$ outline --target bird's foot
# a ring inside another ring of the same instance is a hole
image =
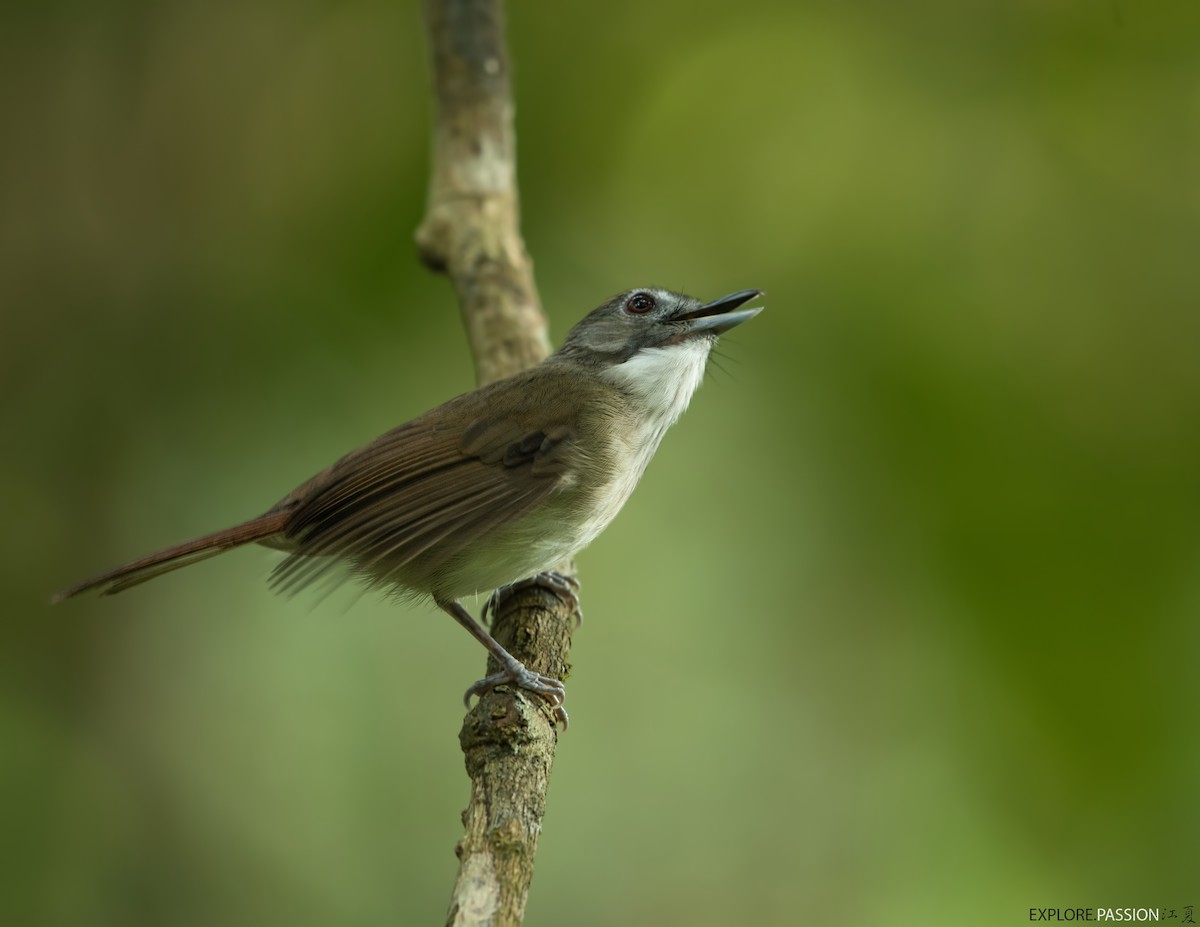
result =
[[[490,624],[489,617],[494,618],[503,599],[524,589],[535,587],[548,589],[556,594],[571,607],[577,629],[583,622],[583,615],[579,598],[580,584],[578,580],[571,576],[553,571],[547,571],[496,589],[484,604],[480,618],[486,624]]]
[[[561,723],[563,731],[567,729],[570,720],[564,706],[565,696],[565,687],[562,681],[530,670],[514,658],[511,666],[502,671],[479,680],[470,686],[464,696],[464,703],[469,709],[472,696],[482,697],[497,687],[503,685],[516,686],[539,696],[549,703],[555,723]]]

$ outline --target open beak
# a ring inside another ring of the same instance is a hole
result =
[[[729,294],[682,315],[674,320],[688,322],[688,333],[709,332],[718,335],[753,317],[762,311],[762,306],[739,310],[738,307],[763,294],[759,289],[746,289]]]

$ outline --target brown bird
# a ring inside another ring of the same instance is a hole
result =
[[[648,288],[621,293],[591,312],[569,332],[562,347],[535,367],[456,398],[354,450],[292,491],[264,514],[233,527],[158,551],[57,592],[54,602],[91,590],[111,595],[168,572],[254,541],[289,554],[273,571],[270,582],[279,591],[293,592],[345,565],[370,587],[384,587],[407,595],[428,596],[479,640],[499,662],[502,671],[475,682],[466,692],[465,702],[501,684],[513,684],[542,696],[566,726],[562,681],[530,671],[491,637],[458,600],[463,596],[496,590],[533,576],[579,608],[572,582],[546,570],[583,549],[608,525],[629,497],[666,432],[688,406],[718,335],[758,314],[760,308],[739,309],[761,292],[746,289],[707,303],[667,290]]]

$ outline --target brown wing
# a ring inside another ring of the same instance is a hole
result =
[[[291,509],[284,535],[292,554],[273,572],[272,585],[282,591],[294,591],[324,576],[340,562],[348,561],[373,584],[418,585],[429,572],[501,525],[508,524],[540,503],[555,489],[566,466],[572,444],[566,422],[534,430],[516,423],[529,417],[517,414],[527,397],[515,408],[497,409],[493,402],[486,419],[472,421],[463,408],[478,408],[459,399],[390,432],[344,458],[280,504]]]

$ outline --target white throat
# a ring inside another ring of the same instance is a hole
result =
[[[632,394],[640,401],[647,424],[657,439],[686,411],[692,396],[701,383],[712,344],[712,338],[693,338],[678,344],[663,347],[643,349],[623,363],[606,369],[603,374],[615,385]]]

